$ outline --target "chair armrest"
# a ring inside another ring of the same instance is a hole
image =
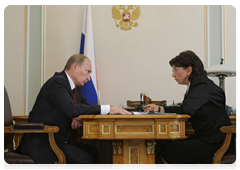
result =
[[[224,133],[236,133],[236,126],[223,126],[219,129]]]
[[[60,149],[57,145],[54,138],[54,133],[56,133],[59,131],[59,127],[55,126],[51,126],[45,125],[41,123],[21,123],[15,125],[4,127],[4,133],[12,133],[16,134],[31,133],[48,133],[49,138],[49,142],[52,149],[57,156],[59,161],[59,164],[66,164],[66,160],[65,155]]]
[[[29,133],[57,133],[59,131],[59,127],[55,126],[51,126],[45,125],[41,123],[20,123],[15,125],[4,127],[4,133],[12,133],[16,134]]]
[[[13,124],[13,129],[18,130],[33,129],[45,130],[44,129],[45,127],[43,123],[19,123],[14,125]]]
[[[223,156],[229,147],[230,145],[232,134],[232,133],[236,133],[236,127],[234,126],[223,126],[219,129],[224,133],[226,133],[225,139],[221,147],[219,148],[221,149],[218,149],[214,156],[213,160],[213,164],[220,164],[221,162],[221,160]]]

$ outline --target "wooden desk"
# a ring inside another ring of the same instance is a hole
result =
[[[78,117],[83,120],[83,134],[82,139],[113,140],[112,144],[113,150],[113,164],[155,164],[155,140],[184,139],[186,138],[185,133],[185,121],[191,116],[187,115],[83,115]]]
[[[88,143],[98,147],[100,155],[100,164],[99,168],[108,168],[106,169],[116,168],[120,167],[120,164],[123,168],[123,158],[125,155],[125,163],[129,157],[129,151],[126,149],[132,146],[138,146],[141,144],[142,148],[147,148],[146,144],[145,142],[147,141],[154,144],[154,139],[149,139],[149,138],[145,141],[145,139],[137,140],[139,139],[130,139],[131,134],[128,135],[128,140],[113,139],[114,144],[114,148],[111,140],[98,140],[99,132],[100,131],[99,127],[100,121],[103,125],[103,118],[107,118],[110,119],[112,115],[105,115],[108,117],[104,117],[98,120],[99,115],[95,117],[91,115],[92,116],[85,116],[84,121],[91,125],[90,133],[94,133],[88,135],[92,140],[86,140]],[[136,125],[135,119],[137,115],[127,115],[127,117],[123,115],[116,115],[117,118],[122,118],[117,121],[122,122],[119,120],[126,121],[132,121]],[[185,127],[185,135],[188,136],[194,133],[194,131],[192,128],[191,123],[187,120]],[[14,119],[15,124],[23,122],[27,122],[29,116],[13,116],[13,121]],[[155,123],[155,119],[160,119],[157,115],[152,118],[147,117],[149,115],[143,115],[141,116],[147,116],[142,118],[141,117],[141,121],[149,121],[154,122],[155,129],[156,128],[155,124],[157,124],[157,120]],[[141,162],[147,162],[153,167],[152,164],[151,159],[155,160],[154,155],[149,154],[145,154],[146,159],[142,161],[142,157],[141,155]],[[158,137],[156,148],[158,150],[162,144],[171,140],[166,140],[162,141]],[[17,147],[23,135],[15,135],[15,147]],[[234,125],[238,122],[238,116],[230,116],[231,121]],[[161,161],[156,161],[154,166],[157,168],[164,168]],[[136,160],[135,161],[135,165],[131,165],[131,167],[136,167],[138,166],[137,162],[140,158],[140,157],[135,156]],[[103,132],[109,131],[108,126],[104,126]],[[118,153],[119,149],[118,148],[119,146],[121,149],[121,154],[116,154],[113,153]],[[156,160],[160,160],[159,154],[156,154]],[[134,147],[130,150],[132,155],[134,151]],[[82,132],[80,129],[79,136],[82,137]],[[129,164],[126,163],[125,167],[129,168]],[[161,126],[161,130],[164,131],[163,127],[167,126]],[[122,161],[117,164],[116,165],[116,161]],[[139,149],[135,148],[136,153]],[[96,123],[94,127],[93,125],[94,121]],[[142,150],[146,153],[146,149]],[[85,137],[85,139],[91,139],[86,137]],[[108,120],[107,123],[111,123]],[[86,129],[84,126],[84,132]],[[116,133],[113,130],[112,133]],[[135,130],[136,128],[138,126],[135,126]],[[118,160],[118,156],[119,158],[121,160]],[[134,160],[130,162],[132,163],[134,161]],[[152,149],[150,151],[150,145],[149,148],[150,152]],[[111,163],[114,161],[114,164]],[[142,167],[142,164],[139,165]],[[112,161],[112,157],[114,158]],[[156,135],[156,129],[155,132]],[[142,152],[139,153],[142,154]],[[170,121],[169,124],[170,126]]]

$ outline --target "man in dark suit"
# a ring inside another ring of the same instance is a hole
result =
[[[69,58],[64,69],[61,73],[55,73],[42,87],[38,95],[35,103],[31,112],[30,111],[28,122],[33,122],[42,123],[46,125],[58,126],[60,130],[55,135],[55,140],[58,146],[65,154],[66,158],[69,163],[93,163],[97,163],[96,156],[98,151],[93,147],[85,144],[81,144],[76,147],[68,143],[72,129],[76,129],[82,126],[82,122],[78,117],[79,115],[98,114],[131,114],[130,112],[118,107],[111,107],[108,105],[90,105],[82,94],[81,86],[82,86],[90,80],[90,75],[92,71],[91,61],[86,56],[79,54],[75,54]],[[19,152],[30,155],[35,163],[53,163],[58,160],[50,146],[47,134],[25,134],[18,149]],[[77,96],[75,100],[73,94],[74,89],[76,89]]]

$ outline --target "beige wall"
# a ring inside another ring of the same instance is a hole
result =
[[[148,94],[152,100],[160,100],[165,99],[171,104],[173,100],[181,102],[186,87],[177,85],[171,76],[171,68],[167,62],[180,52],[189,49],[195,51],[203,61],[204,58],[205,10],[204,6],[141,6],[141,15],[138,20],[139,26],[128,31],[123,31],[116,27],[114,19],[112,17],[112,6],[92,6],[93,26],[98,82],[101,97],[101,104],[109,104],[117,106],[122,103],[126,106],[126,100],[138,100],[141,91]],[[82,21],[79,16],[83,15],[82,6],[65,7],[64,14],[62,11],[63,6],[47,6],[47,48],[46,52],[47,62],[46,77],[51,77],[54,71],[61,71],[66,59],[73,53],[78,53],[79,48],[80,32],[82,28]]]
[[[80,39],[83,22],[83,17],[85,6],[46,6],[46,39],[45,43],[46,47],[45,60],[45,72],[44,81],[50,78],[56,72],[62,71],[65,65],[67,60],[70,56],[74,54],[79,53],[80,43]]]
[[[182,101],[186,86],[178,85],[171,76],[171,68],[168,63],[170,59],[174,57],[184,50],[192,50],[196,52],[205,64],[207,63],[206,32],[206,13],[205,6],[140,6],[141,10],[141,14],[138,20],[138,26],[128,31],[123,31],[116,27],[114,19],[112,17],[112,6],[100,5],[102,6],[92,6],[93,29],[98,81],[98,85],[101,95],[101,104],[108,104],[118,106],[122,103],[126,106],[126,100],[139,100],[139,96],[141,92],[148,94],[152,100],[167,100],[168,104],[172,104],[173,99],[176,103]],[[81,29],[82,31],[84,6],[46,6],[46,38],[44,44],[46,48],[44,52],[44,82],[56,72],[62,71],[66,61],[72,54],[79,53],[80,39]],[[15,39],[10,37],[12,33],[21,35],[20,41],[25,42],[25,19],[24,6],[12,7],[11,5],[8,10],[16,8],[22,12],[17,14],[21,19],[17,24],[24,30],[8,30],[16,19],[15,14],[5,11],[5,17],[10,18],[5,23],[5,55],[5,65],[11,65],[14,56],[10,53],[21,53],[18,60],[22,60],[17,64],[18,73],[5,69],[5,86],[13,83],[13,79],[6,77],[6,74],[17,74],[16,79],[19,83],[21,87],[17,86],[18,90],[18,98],[24,99],[24,49],[24,43],[17,49],[12,50],[11,43],[17,43]],[[230,5],[226,11],[227,29],[226,51],[229,56],[226,60],[226,64],[234,64],[236,60],[236,40],[236,26],[235,13]],[[227,83],[227,100],[229,105],[236,107],[236,91],[231,89],[236,89],[234,82],[236,78],[229,78],[232,84]],[[13,114],[17,115],[18,107],[22,107],[22,103],[15,101]],[[14,86],[11,85],[9,90],[14,91]],[[14,98],[13,94],[10,94],[10,98]]]
[[[13,115],[24,115],[25,109],[25,83],[26,79],[25,72],[25,60],[26,52],[25,54],[26,40],[26,6],[7,6],[4,11],[4,84],[8,92],[12,108]]]

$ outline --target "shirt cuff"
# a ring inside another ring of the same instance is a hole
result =
[[[110,105],[101,105],[101,115],[105,115],[109,113],[110,111]]]

